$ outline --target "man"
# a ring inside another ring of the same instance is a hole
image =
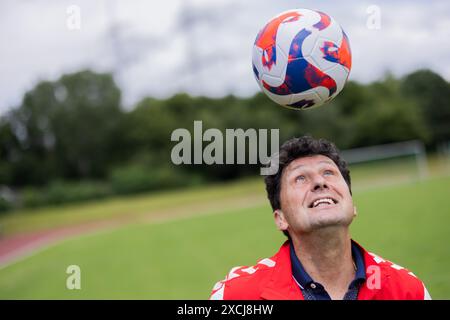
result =
[[[273,211],[276,226],[289,238],[272,258],[263,259],[255,266],[233,268],[224,280],[219,282],[214,286],[210,299],[293,299],[320,300],[343,299],[347,300],[384,299],[431,299],[423,283],[414,274],[403,268],[367,251],[351,239],[349,226],[357,213],[352,200],[350,175],[346,163],[341,157],[335,145],[323,139],[317,140],[307,136],[299,138],[293,138],[282,145],[279,154],[279,168],[278,172],[265,178],[266,188]]]

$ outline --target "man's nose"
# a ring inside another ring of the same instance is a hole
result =
[[[328,189],[328,186],[325,179],[321,176],[320,175],[316,175],[314,178],[313,183],[313,191],[315,191],[324,189]]]

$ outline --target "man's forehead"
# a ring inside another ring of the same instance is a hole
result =
[[[298,158],[294,160],[290,163],[286,169],[288,170],[286,171],[293,171],[299,168],[310,166],[314,166],[322,164],[327,164],[335,166],[337,165],[331,159],[326,156],[322,155],[310,155],[312,156],[307,156]]]

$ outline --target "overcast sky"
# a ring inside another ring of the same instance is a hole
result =
[[[177,92],[186,91],[192,94],[216,97],[231,93],[241,96],[253,95],[259,89],[253,77],[251,65],[251,50],[257,32],[273,16],[285,10],[304,7],[323,11],[336,18],[348,35],[353,55],[353,62],[350,79],[366,83],[381,78],[388,71],[399,77],[419,68],[431,68],[450,81],[450,1],[356,1],[228,0],[138,0],[129,1],[119,0],[58,0],[1,0],[0,7],[0,113],[19,104],[25,92],[30,89],[40,80],[55,80],[62,74],[88,68],[98,71],[113,71],[123,94],[124,105],[130,107],[144,96],[167,97]],[[78,9],[81,28],[77,30]],[[376,18],[379,12],[379,29]]]

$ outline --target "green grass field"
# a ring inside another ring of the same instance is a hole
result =
[[[121,228],[66,240],[25,259],[0,270],[0,299],[206,299],[216,281],[221,280],[232,266],[255,264],[258,259],[271,256],[286,238],[274,228],[270,207],[264,200],[264,194],[255,201],[254,195],[263,192],[262,181],[233,184],[222,188],[208,188],[209,195],[199,190],[182,193],[186,197],[176,200],[168,196],[153,206],[157,209],[162,207],[171,212],[169,202],[174,206],[183,206],[183,198],[190,209],[189,213],[170,220],[131,223]],[[450,242],[450,207],[448,203],[450,184],[450,175],[435,176],[425,181],[411,180],[400,184],[361,190],[353,193],[359,214],[352,226],[353,238],[372,252],[409,269],[425,282],[433,298],[450,299],[450,252],[447,247]],[[66,290],[66,267],[73,264],[81,266],[81,290]],[[253,200],[241,208],[238,201],[234,207],[227,206],[234,198],[249,196]],[[195,215],[195,202],[201,201],[209,203],[197,212],[210,214]],[[108,211],[100,204],[81,205],[88,212],[90,205]],[[143,197],[138,208],[148,202]],[[76,210],[76,205],[62,210]],[[31,227],[25,222],[24,231]],[[103,206],[115,207],[109,202]],[[20,229],[20,223],[11,224]],[[49,212],[40,212],[45,216]]]

